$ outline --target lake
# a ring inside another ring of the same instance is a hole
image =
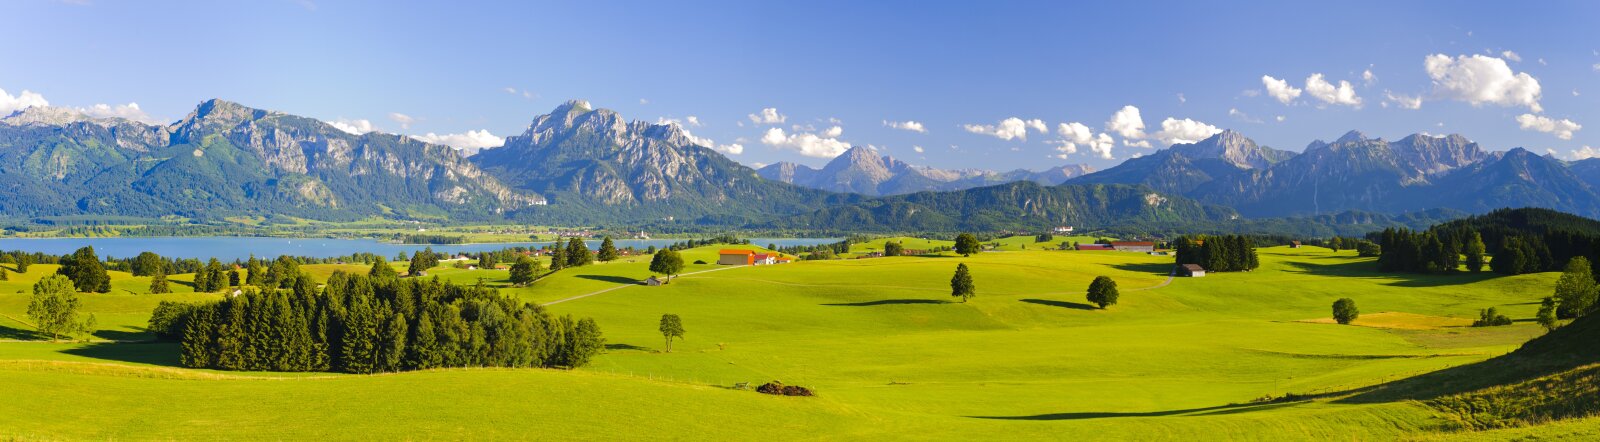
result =
[[[474,252],[501,249],[514,246],[537,247],[548,245],[554,242],[526,242],[437,245],[388,243],[369,239],[240,237],[151,237],[147,238],[0,238],[0,250],[7,251],[17,250],[58,255],[68,254],[84,246],[93,246],[100,257],[131,257],[147,250],[166,257],[205,259],[214,257],[224,261],[243,260],[251,256],[271,258],[281,255],[320,257],[346,256],[366,252],[391,257],[401,253],[410,254],[428,247],[439,253]],[[839,238],[751,238],[751,244],[763,246],[775,244],[781,247],[833,243],[843,240]],[[618,248],[632,247],[641,250],[653,246],[659,248],[683,241],[682,239],[619,239],[613,241]],[[591,249],[597,249],[602,240],[585,240]]]

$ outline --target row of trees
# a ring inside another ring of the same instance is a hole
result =
[[[1474,231],[1430,231],[1416,232],[1402,228],[1389,228],[1376,235],[1380,252],[1377,260],[1379,271],[1429,273],[1455,272],[1464,264],[1467,270],[1473,272],[1482,271],[1488,261],[1485,244],[1480,234]],[[1524,272],[1524,267],[1539,268],[1544,263],[1530,263],[1520,257],[1515,260],[1498,260],[1494,265],[1497,272],[1512,274]],[[1536,255],[1540,252],[1531,249],[1525,252],[1529,255]],[[1521,245],[1510,246],[1522,253]],[[1499,268],[1506,265],[1511,267]]]
[[[446,367],[489,366],[512,367],[579,367],[604,347],[601,332],[593,320],[551,316],[540,307],[515,300],[482,285],[461,286],[416,278],[376,277],[335,272],[320,291],[308,284],[297,284],[291,289],[247,289],[218,303],[184,306],[172,304],[153,316],[151,328],[160,335],[181,337],[183,363],[188,367],[234,370],[385,372]]]
[[[1260,266],[1254,243],[1250,237],[1239,235],[1223,235],[1221,236],[1186,236],[1178,238],[1173,244],[1176,251],[1176,261],[1177,265],[1190,264],[1197,264],[1209,271],[1219,272],[1228,271],[1250,271]]]

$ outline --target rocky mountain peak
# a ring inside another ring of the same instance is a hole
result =
[[[1338,144],[1362,142],[1371,140],[1358,130],[1352,130],[1341,136],[1341,137],[1334,141],[1334,144]]]
[[[1191,144],[1176,144],[1170,149],[1192,160],[1211,159],[1219,159],[1242,169],[1263,169],[1280,160],[1287,157],[1288,153],[1260,146],[1239,132],[1231,130],[1224,130],[1204,140]]]
[[[80,121],[89,121],[89,117],[73,109],[61,107],[47,106],[32,106],[14,112],[10,115],[0,119],[3,123],[17,126],[32,125],[58,126]]]

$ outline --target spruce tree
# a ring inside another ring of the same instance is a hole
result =
[[[246,271],[246,284],[256,286],[263,286],[265,277],[265,269],[259,260],[255,257],[252,254],[247,262]]]
[[[619,254],[611,237],[609,236],[605,236],[597,254],[597,259],[602,262],[607,262],[615,260],[619,258]]]
[[[394,278],[398,277],[398,273],[393,268],[383,257],[379,256],[376,259],[371,268],[369,269],[368,276],[375,279],[384,278]]]
[[[962,302],[967,302],[970,298],[975,296],[975,286],[971,275],[969,269],[965,263],[960,263],[957,268],[950,282],[952,290],[951,296],[961,298]]]
[[[574,237],[569,240],[566,251],[567,267],[578,267],[587,265],[593,263],[594,257],[590,252],[583,240],[577,237]]]
[[[1485,258],[1486,248],[1481,236],[1480,232],[1472,231],[1463,247],[1463,252],[1465,255],[1465,263],[1468,271],[1476,273],[1482,271],[1486,262]]]
[[[550,270],[555,271],[560,270],[566,267],[568,261],[565,247],[558,238],[555,245],[550,250],[550,255],[551,261]]]

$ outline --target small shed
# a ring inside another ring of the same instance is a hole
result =
[[[1183,276],[1190,277],[1201,277],[1205,276],[1206,272],[1202,266],[1195,264],[1184,264],[1179,266],[1178,273]]]
[[[1079,244],[1076,246],[1076,250],[1108,250],[1114,250],[1113,246],[1108,244]]]
[[[1289,247],[1292,248],[1300,248],[1302,245],[1301,241],[1295,240],[1296,241],[1291,241]]]
[[[651,276],[642,282],[642,284],[648,286],[662,286],[665,282],[661,279],[655,276]]]

